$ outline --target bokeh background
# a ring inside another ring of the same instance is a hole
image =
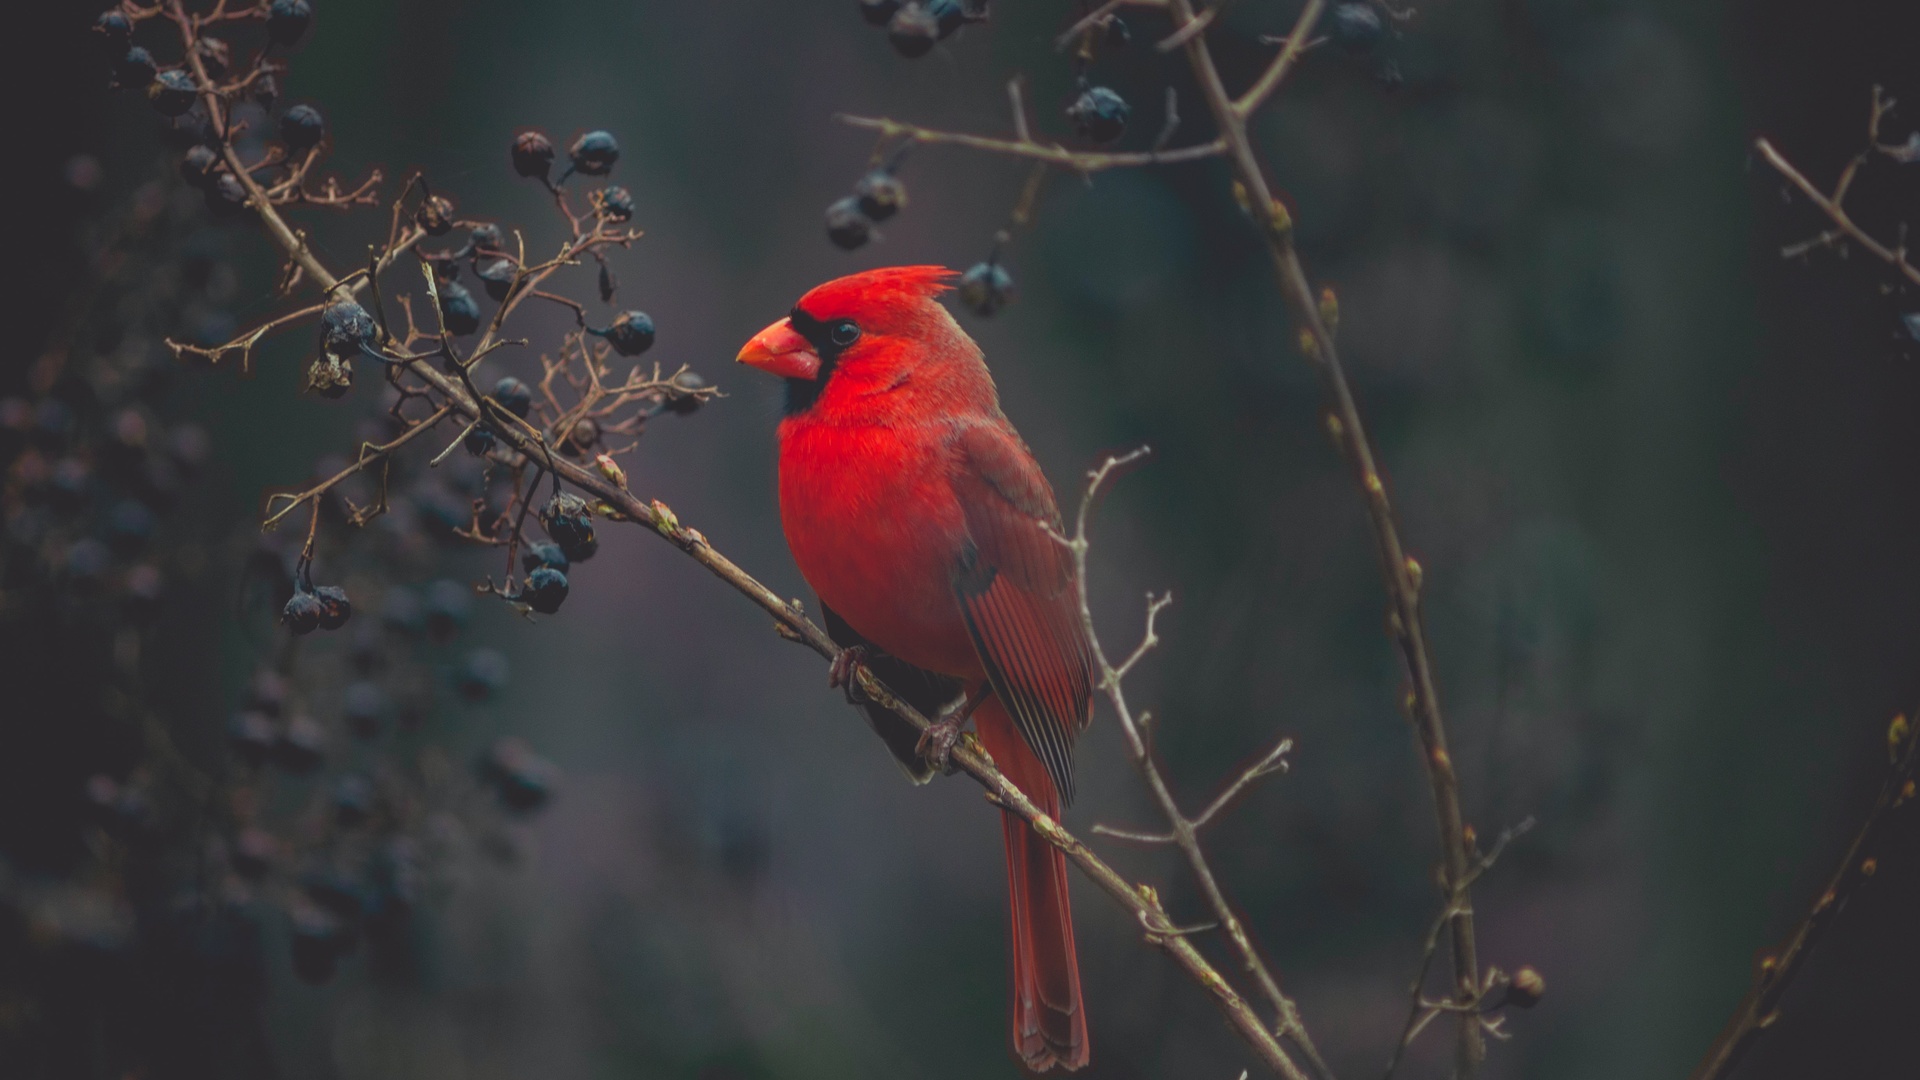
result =
[[[1880,2],[1433,1],[1372,59],[1316,52],[1253,129],[1273,177],[1293,202],[1310,273],[1339,289],[1348,364],[1425,579],[1429,625],[1470,816],[1484,836],[1531,814],[1539,823],[1478,890],[1484,961],[1540,968],[1550,993],[1494,1051],[1489,1076],[1679,1076],[1699,1057],[1748,983],[1756,950],[1782,937],[1819,885],[1877,785],[1887,718],[1915,704],[1920,370],[1897,318],[1906,302],[1862,256],[1778,257],[1820,224],[1748,150],[1763,132],[1824,184],[1861,145],[1871,85],[1911,93],[1920,19]],[[488,606],[469,635],[510,657],[511,687],[437,735],[462,753],[518,733],[563,767],[567,779],[511,866],[478,857],[448,868],[398,970],[353,962],[323,988],[292,978],[279,921],[263,919],[262,1055],[236,1053],[201,1073],[311,1080],[1013,1076],[1004,1041],[1004,892],[997,820],[964,780],[909,788],[809,654],[778,639],[755,608],[641,530],[610,527],[563,613],[532,626]],[[963,319],[985,348],[1010,414],[1063,492],[1106,450],[1149,442],[1156,455],[1100,508],[1093,565],[1098,619],[1110,644],[1133,640],[1145,590],[1173,589],[1163,645],[1130,688],[1158,716],[1166,768],[1191,803],[1280,732],[1297,739],[1293,774],[1265,784],[1208,837],[1220,873],[1341,1076],[1382,1067],[1434,902],[1432,813],[1406,724],[1363,507],[1319,423],[1320,395],[1217,163],[1053,180],[1006,256],[1022,297],[994,320]],[[819,280],[878,264],[980,260],[1017,197],[1024,166],[938,147],[915,151],[902,172],[912,200],[879,242],[850,255],[824,241],[820,212],[862,172],[873,141],[833,120],[841,110],[990,133],[1006,130],[1004,80],[1024,71],[1042,128],[1060,134],[1073,74],[1049,44],[1074,5],[1008,3],[921,62],[900,60],[845,2],[664,3],[326,0],[285,90],[328,111],[339,173],[422,168],[470,214],[552,230],[542,195],[505,167],[514,130],[613,130],[646,239],[614,259],[625,296],[657,319],[662,361],[692,364],[729,395],[692,418],[654,425],[628,474],[781,593],[807,595],[783,547],[772,488],[778,387],[730,367],[737,346]],[[16,274],[0,390],[17,391],[43,347],[79,320],[80,230],[168,166],[143,103],[106,94],[81,4],[48,5],[34,51],[44,105],[14,117]],[[1743,1076],[1912,1077],[1919,1069],[1920,859],[1893,858],[1824,944]],[[304,333],[265,349],[254,375],[185,374],[169,405],[208,427],[216,461],[195,506],[212,535],[244,529],[262,496],[348,448],[371,398],[328,406],[298,395]],[[1075,882],[1097,1077],[1232,1076],[1255,1064],[1203,998],[1090,888]],[[13,782],[2,807],[10,880],[55,881],[83,858],[71,796],[92,769],[78,688],[16,659],[0,710]],[[266,614],[238,614],[219,560],[176,623],[174,713],[217,756],[220,725],[275,638]],[[139,1002],[113,975],[52,964],[19,1076],[109,1076],[100,1031]],[[1158,127],[1161,87],[1179,87],[1190,140],[1207,134],[1182,62],[1149,47],[1163,27],[1138,17],[1135,46],[1094,66],[1136,104],[1136,144]],[[1152,820],[1107,718],[1085,740],[1073,827]],[[261,236],[233,227],[208,234],[234,278],[215,306],[243,322],[260,314],[277,265]],[[1235,4],[1215,46],[1233,84],[1256,72],[1297,3]],[[1877,161],[1860,189],[1864,217],[1890,234],[1920,175]],[[1115,846],[1109,857],[1195,918],[1200,907],[1173,858]],[[321,250],[348,264],[385,226],[370,214],[311,221]],[[1446,1039],[1429,1037],[1412,1069],[1435,1076]],[[76,190],[72,155],[97,159],[103,180]],[[523,332],[552,339],[564,323],[530,311]],[[485,573],[456,555],[420,577]]]

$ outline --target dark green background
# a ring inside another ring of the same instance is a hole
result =
[[[1785,933],[1864,809],[1889,716],[1914,698],[1916,372],[1881,282],[1860,257],[1782,264],[1776,250],[1818,224],[1747,149],[1765,131],[1824,183],[1859,145],[1871,83],[1909,90],[1916,27],[1870,5],[1438,0],[1384,48],[1406,83],[1384,90],[1367,60],[1316,52],[1253,129],[1272,177],[1294,204],[1309,272],[1341,292],[1343,349],[1427,587],[1429,625],[1470,816],[1484,836],[1528,814],[1540,821],[1478,893],[1484,962],[1542,969],[1550,994],[1493,1052],[1492,1076],[1679,1076],[1698,1057],[1746,985],[1755,949]],[[302,987],[281,971],[267,1013],[286,1078],[1007,1076],[999,825],[969,783],[906,787],[811,656],[772,635],[764,615],[641,530],[610,528],[562,616],[528,627],[497,612],[482,632],[515,659],[514,686],[461,740],[522,733],[569,772],[527,867],[473,865],[426,925],[417,976]],[[1150,442],[1157,455],[1100,509],[1093,566],[1098,615],[1111,649],[1133,641],[1144,590],[1173,589],[1164,646],[1129,686],[1159,719],[1166,768],[1191,804],[1279,732],[1297,738],[1294,773],[1268,783],[1208,837],[1219,869],[1340,1075],[1366,1077],[1385,1062],[1433,898],[1431,812],[1405,720],[1362,503],[1318,421],[1321,398],[1217,162],[1053,181],[1007,258],[1023,298],[995,321],[972,320],[1013,418],[1063,491],[1105,450]],[[1022,164],[934,147],[904,168],[912,203],[869,249],[843,255],[821,236],[820,211],[859,176],[872,140],[832,121],[840,110],[1000,134],[1008,75],[1026,72],[1040,127],[1058,135],[1072,76],[1049,44],[1072,5],[1011,3],[922,62],[899,60],[845,3],[326,2],[286,90],[327,110],[343,175],[421,168],[469,214],[526,224],[534,251],[558,242],[541,194],[505,168],[515,129],[613,130],[646,239],[615,259],[625,294],[659,322],[659,359],[692,364],[730,394],[693,419],[657,424],[628,468],[636,492],[661,499],[782,594],[803,595],[774,514],[772,439],[779,388],[730,365],[737,346],[819,280],[872,265],[981,259],[1025,177]],[[1914,1076],[1918,873],[1893,858],[1870,894],[1848,911],[1745,1076]],[[1202,997],[1084,882],[1075,882],[1096,1076],[1232,1077],[1254,1063]],[[363,404],[329,408],[295,395],[304,338],[268,350],[254,379],[201,378],[234,515],[347,444]],[[1133,48],[1094,67],[1135,103],[1135,146],[1158,128],[1161,87],[1180,87],[1186,141],[1208,135],[1182,62],[1149,47],[1165,27],[1142,15]],[[1084,743],[1074,828],[1152,820],[1107,716]],[[132,186],[153,159],[140,103],[89,99],[87,116],[58,136],[107,160],[112,183]],[[1216,45],[1231,84],[1251,78],[1298,4],[1235,4]],[[1116,847],[1122,869],[1158,883],[1181,919],[1202,913],[1172,858]],[[1861,206],[1887,232],[1917,176],[1877,162]],[[368,214],[314,227],[322,251],[344,266],[384,227]],[[258,659],[262,627],[227,628],[221,662],[235,686]],[[249,297],[263,293],[276,264],[260,238],[238,233]],[[565,324],[537,311],[521,331],[550,341]],[[1445,1039],[1430,1037],[1416,1067],[1433,1073]]]

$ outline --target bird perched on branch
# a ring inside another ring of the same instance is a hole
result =
[[[1072,746],[1091,714],[1091,653],[1079,612],[1072,559],[1056,537],[1061,524],[1053,493],[1029,450],[1002,412],[980,349],[937,300],[956,275],[940,266],[882,268],[827,282],[804,295],[790,313],[749,340],[737,360],[786,380],[786,414],[778,429],[780,506],[784,531],[800,571],[818,594],[829,634],[845,649],[829,678],[849,687],[860,664],[925,714],[941,718],[926,735],[885,708],[866,703],[866,716],[912,778],[923,783],[940,767],[969,714],[995,763],[1039,808],[1055,818],[1073,795]],[[1065,857],[1009,810],[1003,821],[1009,879],[1013,1046],[1021,1063],[1032,1071],[1081,1068],[1090,1052],[1068,898]]]

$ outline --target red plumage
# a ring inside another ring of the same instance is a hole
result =
[[[1072,798],[1072,744],[1091,717],[1091,660],[1076,603],[1072,561],[1047,530],[1061,525],[1053,494],[1029,450],[1000,410],[994,386],[978,347],[936,299],[954,275],[936,266],[874,270],[829,282],[804,295],[789,315],[749,341],[739,360],[788,379],[788,414],[779,426],[780,501],[783,526],[796,562],[821,601],[829,631],[842,646],[867,645],[875,672],[925,713],[991,686],[972,716],[983,744],[1007,777],[1051,816]],[[1018,1059],[1030,1070],[1077,1069],[1088,1061],[1085,1011],[1079,983],[1063,855],[1009,812],[1004,821],[1009,880],[1013,1042]],[[914,750],[918,733],[887,711],[868,707],[868,716],[910,775],[924,781],[927,767]]]

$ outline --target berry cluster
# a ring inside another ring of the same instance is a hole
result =
[[[829,240],[842,250],[856,250],[878,236],[877,223],[890,219],[907,204],[907,191],[897,174],[903,162],[906,146],[902,147],[888,159],[876,161],[856,183],[851,194],[832,203],[826,211],[826,229]]]

